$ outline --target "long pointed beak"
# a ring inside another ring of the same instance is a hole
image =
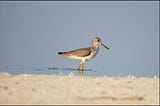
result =
[[[109,48],[101,42],[101,45],[105,47],[105,48],[109,50]]]

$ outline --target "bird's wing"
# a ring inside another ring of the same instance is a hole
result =
[[[87,56],[91,54],[91,48],[89,47],[87,48],[81,48],[76,50],[65,52],[60,52],[57,54],[62,55],[68,57],[68,56],[72,56],[83,57]]]
[[[91,54],[91,48],[90,47],[88,48],[83,48],[72,51],[72,54],[79,57],[83,57],[87,56]]]

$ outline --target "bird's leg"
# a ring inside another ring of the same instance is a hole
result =
[[[80,64],[77,70],[80,70],[81,64]]]
[[[80,69],[80,68],[82,64],[80,62],[80,64],[77,70],[78,70],[78,73],[81,74]]]
[[[84,63],[82,63],[82,77],[84,74]]]

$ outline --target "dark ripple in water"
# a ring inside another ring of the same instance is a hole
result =
[[[52,75],[69,75],[71,72],[75,75],[79,75],[77,69],[73,68],[65,68],[49,67],[33,66],[0,66],[0,72],[7,72],[11,74],[37,74]],[[84,71],[84,75],[89,76],[95,76],[96,71],[95,71],[91,69],[85,69]]]

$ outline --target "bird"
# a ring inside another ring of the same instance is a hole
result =
[[[79,73],[79,74],[83,76],[84,66],[85,62],[90,60],[94,58],[97,54],[99,50],[99,45],[101,45],[105,48],[109,50],[109,48],[105,45],[104,44],[99,37],[94,37],[92,40],[92,45],[90,47],[82,48],[78,49],[65,52],[58,52],[58,55],[63,56],[67,58],[68,58],[80,61],[80,64],[77,69]],[[82,70],[82,74],[81,72]]]

